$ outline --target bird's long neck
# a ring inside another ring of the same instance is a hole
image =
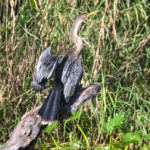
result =
[[[83,19],[77,18],[73,24],[71,29],[70,36],[70,37],[72,41],[76,46],[75,51],[74,51],[77,56],[79,55],[83,47],[83,43],[81,39],[77,34],[78,34],[78,31],[79,27],[83,21]]]

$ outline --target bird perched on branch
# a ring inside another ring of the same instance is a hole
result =
[[[38,113],[42,118],[44,124],[44,122],[57,120],[60,110],[61,105],[63,108],[63,103],[68,103],[70,99],[74,94],[77,88],[78,84],[82,77],[83,72],[83,68],[80,56],[81,52],[83,48],[83,43],[81,39],[78,35],[78,30],[81,24],[87,17],[96,13],[97,12],[91,12],[93,13],[85,14],[81,15],[77,17],[72,26],[70,34],[70,38],[75,45],[76,47],[69,50],[66,54],[62,55],[51,55],[51,47],[50,47],[43,51],[39,59],[36,70],[34,76],[33,87],[35,91],[41,91],[46,88],[47,84],[47,80],[52,77],[53,73],[54,75],[54,81],[51,89],[48,96],[40,109]]]

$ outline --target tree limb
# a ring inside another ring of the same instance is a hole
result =
[[[21,120],[13,131],[10,136],[10,138],[5,145],[1,148],[0,149],[3,150],[29,150],[33,149],[34,144],[36,143],[37,139],[42,131],[48,124],[45,125],[41,124],[41,117],[37,115],[38,112],[41,106],[41,105],[37,107],[30,110],[29,112],[25,113],[21,119]],[[65,118],[70,117],[72,112],[76,112],[83,103],[92,98],[96,97],[100,88],[100,86],[95,84],[93,85],[89,85],[89,86],[85,88],[79,87],[76,92],[72,99],[65,105],[59,116],[59,119],[57,120],[62,120]],[[50,124],[53,123],[52,121]]]

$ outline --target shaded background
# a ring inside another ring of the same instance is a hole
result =
[[[130,132],[141,134],[141,142],[130,146],[129,149],[140,148],[149,143],[143,139],[144,135],[148,134],[150,130],[150,49],[150,2],[147,0],[129,0],[125,1],[117,0],[112,1],[106,0],[75,0],[71,1],[41,0],[1,0],[0,3],[0,136],[0,144],[4,143],[8,140],[9,135],[20,119],[23,114],[32,108],[42,103],[49,90],[48,88],[41,94],[35,93],[32,88],[32,79],[36,62],[41,52],[49,46],[52,46],[54,55],[64,53],[73,46],[69,38],[69,34],[72,23],[78,15],[96,10],[100,10],[100,12],[86,20],[80,29],[79,33],[85,45],[82,53],[82,57],[84,68],[84,74],[81,83],[85,86],[91,83],[99,83],[101,86],[101,90],[97,98],[85,105],[81,110],[77,119],[59,124],[50,134],[43,133],[36,146],[50,146],[55,145],[51,137],[55,139],[59,146],[68,145],[73,142],[84,147],[88,145],[83,135],[77,126],[78,123],[84,132],[90,145],[94,147],[98,145],[107,145],[111,140],[120,141],[121,134]],[[109,122],[110,119],[120,112],[124,114],[124,121],[118,128],[113,130],[111,134],[110,131],[104,132],[103,125]]]

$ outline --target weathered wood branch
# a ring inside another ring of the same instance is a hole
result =
[[[3,150],[31,150],[36,142],[41,132],[47,125],[45,125],[41,124],[41,116],[40,118],[37,114],[41,106],[39,106],[35,108],[24,114],[21,120],[13,131],[10,136],[10,138],[5,145],[1,148],[0,149]],[[74,96],[64,107],[61,111],[60,115],[58,120],[62,120],[70,116],[72,112],[76,112],[83,103],[92,98],[96,97],[100,88],[98,84],[97,86],[95,83],[95,85],[91,85],[85,88],[79,87]]]

